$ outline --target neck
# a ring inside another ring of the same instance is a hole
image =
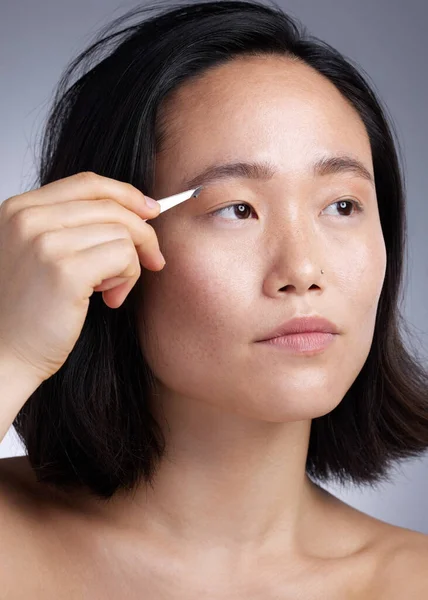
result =
[[[266,546],[281,547],[282,552],[297,552],[313,543],[314,527],[322,500],[322,490],[307,477],[305,470],[311,420],[280,423],[260,421],[220,410],[214,406],[188,399],[163,396],[162,403],[156,398],[156,417],[164,429],[167,445],[167,453],[160,465],[153,488],[143,486],[130,496],[121,492],[115,496],[105,509],[114,522],[123,527],[129,527],[134,535],[139,531],[146,537],[150,533],[182,548],[183,543],[199,552],[201,547],[220,547],[232,553],[256,552]]]

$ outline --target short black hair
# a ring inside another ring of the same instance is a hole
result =
[[[325,42],[309,34],[297,19],[293,19],[272,1],[269,5],[254,1],[224,0],[183,4],[155,5],[134,8],[102,29],[90,47],[76,57],[63,71],[43,133],[37,179],[40,186],[85,170],[130,183],[145,194],[152,195],[155,158],[166,136],[158,112],[162,103],[180,84],[202,76],[206,70],[241,56],[280,55],[302,61],[330,80],[355,109],[365,125],[370,141],[381,225],[387,252],[387,267],[378,307],[372,345],[362,369],[338,406],[326,415],[312,419],[306,471],[313,480],[372,484],[388,477],[389,467],[397,460],[420,455],[428,446],[427,374],[415,353],[407,349],[401,331],[408,326],[400,313],[406,233],[404,178],[399,158],[400,148],[392,122],[362,70]],[[63,366],[31,395],[13,422],[39,481],[65,489],[83,486],[100,499],[109,499],[119,490],[134,490],[142,480],[151,485],[167,445],[161,429],[150,411],[148,401],[155,379],[143,356],[136,333],[137,285],[133,288],[123,304],[115,310],[104,304],[101,291],[93,293],[81,335]]]

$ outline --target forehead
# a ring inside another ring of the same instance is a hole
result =
[[[268,160],[291,171],[304,169],[304,163],[311,164],[322,154],[350,154],[364,161],[369,169],[371,155],[369,139],[361,118],[349,102],[329,80],[304,63],[279,56],[271,57],[241,57],[207,71],[196,80],[185,83],[170,96],[160,111],[160,121],[164,135],[163,145],[159,150],[157,166],[161,174],[163,169],[180,169],[182,174],[190,177],[195,170],[199,170],[207,164],[228,160]]]

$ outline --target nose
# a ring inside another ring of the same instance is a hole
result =
[[[327,271],[324,257],[323,244],[308,218],[306,222],[301,214],[298,221],[286,222],[282,221],[281,226],[276,228],[275,239],[270,240],[272,249],[270,253],[271,258],[267,267],[267,275],[265,279],[265,292],[269,295],[275,295],[279,291],[293,292],[302,296],[310,290],[320,292],[325,284],[325,274],[320,271]]]

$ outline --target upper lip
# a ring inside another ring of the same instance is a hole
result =
[[[262,341],[294,333],[322,332],[327,333],[332,333],[336,334],[339,333],[338,327],[333,323],[327,319],[317,315],[313,315],[314,316],[298,317],[294,318],[280,325],[273,330],[258,341]]]

